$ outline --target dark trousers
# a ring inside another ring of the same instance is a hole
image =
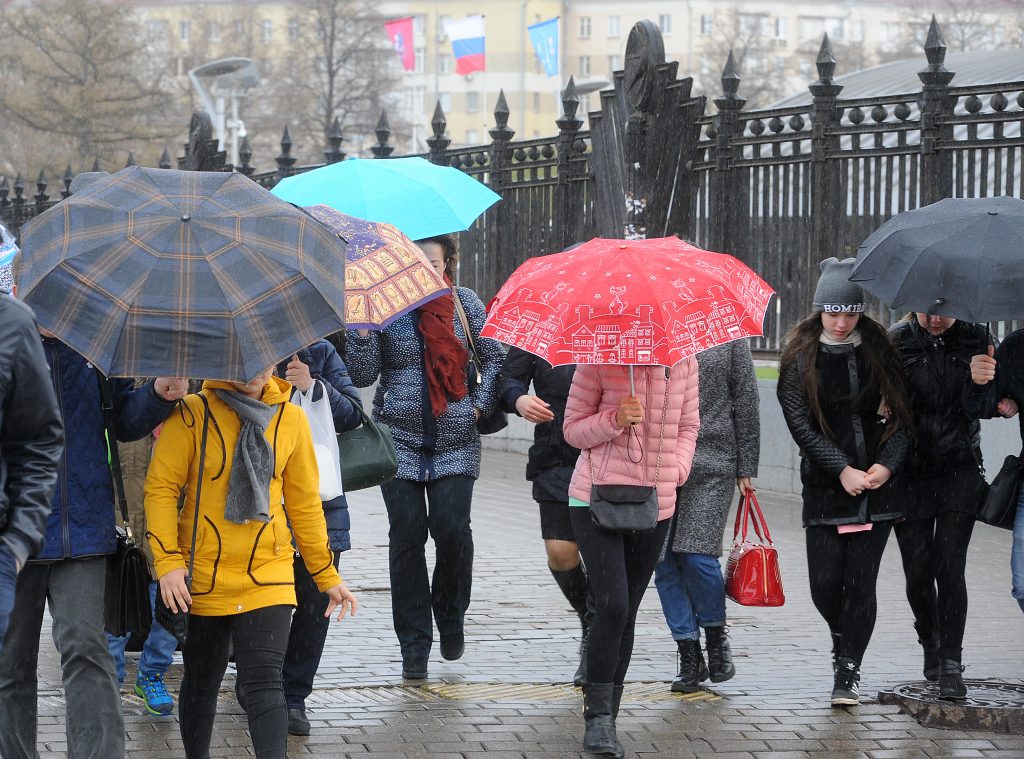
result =
[[[404,658],[429,656],[433,639],[432,613],[440,636],[462,632],[465,612],[470,604],[474,550],[470,522],[471,499],[475,480],[467,476],[450,476],[426,482],[396,479],[380,486],[389,516],[389,562],[394,626]],[[432,581],[428,579],[425,549],[428,532],[435,545],[435,564]]]
[[[611,533],[599,529],[592,522],[589,508],[570,507],[573,531],[588,574],[596,609],[589,636],[586,660],[586,680],[591,683],[623,683],[632,655],[636,615],[662,551],[671,520],[661,520],[653,532],[632,534]]]
[[[2,651],[4,639],[14,605],[17,580],[16,560],[10,549],[4,544],[0,542],[0,651]]]
[[[876,582],[881,560],[891,528],[891,522],[875,523],[870,531],[839,534],[835,525],[810,526],[806,528],[807,557],[812,601],[828,625],[831,632],[841,635],[839,655],[861,662],[872,634],[877,612]]]
[[[246,712],[255,755],[261,759],[286,759],[287,737],[287,712],[282,686],[282,668],[292,612],[292,606],[277,605],[235,615],[190,617],[188,638],[183,650],[184,673],[180,691],[180,729],[186,759],[207,759],[216,712],[218,694],[228,662],[229,645],[233,646],[237,671],[237,690]]]
[[[283,668],[283,682],[285,698],[288,708],[305,709],[304,702],[313,690],[313,681],[319,665],[330,625],[330,618],[324,616],[329,600],[328,596],[320,591],[301,558],[296,555],[294,563],[297,605],[292,616],[290,630]],[[340,553],[334,552],[334,568],[339,566]]]
[[[973,515],[949,511],[934,518],[909,521],[898,524],[894,527],[901,554],[906,580],[906,591],[922,640],[929,640],[937,631],[940,641],[940,657],[960,661],[967,616],[968,600],[965,573],[968,549],[975,521]]]

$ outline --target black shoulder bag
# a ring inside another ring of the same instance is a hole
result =
[[[205,460],[210,415],[210,411],[207,399],[200,392],[199,396],[204,406],[204,414],[201,438],[193,523],[186,581],[186,585],[191,593],[193,576],[202,484],[204,476]],[[171,634],[184,646],[187,640],[189,627],[189,611],[181,609],[172,613],[163,600],[162,593],[158,591],[155,610],[155,621]]]
[[[473,339],[468,319],[457,291],[452,287],[452,294],[456,310],[464,330],[466,336],[469,359],[467,366],[467,381],[471,396],[473,386],[482,384],[482,364]],[[500,403],[495,403],[494,410],[489,414],[478,419],[476,425],[480,434],[493,434],[508,426],[508,416],[500,407]]]
[[[119,507],[122,523],[116,527],[116,552],[108,558],[105,578],[104,613],[104,629],[116,638],[131,634],[143,639],[148,636],[153,616],[149,595],[150,576],[146,556],[137,544],[131,528],[115,429],[113,397],[109,381],[97,372],[105,428],[115,495]]]
[[[592,454],[588,456],[592,481],[590,504],[590,515],[595,526],[607,532],[622,533],[652,532],[656,527],[659,507],[657,488],[660,475],[667,409],[669,396],[669,372],[666,370],[666,392],[660,424],[661,428],[654,486],[604,484],[596,485]]]

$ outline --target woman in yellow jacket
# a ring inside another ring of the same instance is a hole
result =
[[[167,419],[153,454],[147,478],[145,508],[162,598],[171,611],[187,607],[191,613],[188,639],[183,650],[184,674],[180,695],[180,727],[186,759],[205,759],[211,741],[218,692],[228,661],[229,642],[233,644],[237,668],[237,689],[246,710],[256,756],[262,759],[286,759],[287,715],[282,685],[282,667],[295,601],[292,537],[319,589],[330,597],[326,616],[340,606],[339,620],[358,606],[333,565],[318,488],[319,479],[308,421],[300,407],[289,403],[290,385],[267,371],[248,384],[205,381],[201,395],[188,395],[182,408]],[[210,410],[191,590],[185,584],[192,530],[206,399]],[[184,504],[179,513],[179,494],[184,490]]]

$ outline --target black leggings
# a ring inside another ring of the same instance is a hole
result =
[[[623,683],[632,654],[636,616],[641,602],[660,556],[671,520],[661,520],[653,532],[628,535],[607,532],[599,529],[592,522],[589,508],[569,507],[573,529],[595,599],[596,612],[589,634],[586,662],[586,678],[589,683]]]
[[[832,633],[841,635],[839,655],[861,662],[872,633],[877,614],[876,582],[881,560],[891,528],[891,522],[875,523],[870,531],[839,534],[835,525],[812,526],[806,528],[807,557],[812,601]]]
[[[909,521],[895,525],[895,531],[901,554],[906,580],[907,597],[913,611],[922,640],[927,640],[938,631],[940,642],[940,657],[960,661],[967,615],[968,601],[965,573],[969,543],[973,534],[974,516],[966,513],[948,512],[934,518]]]
[[[184,674],[180,691],[180,729],[186,759],[207,759],[216,713],[218,692],[227,666],[229,643],[233,643],[237,670],[237,690],[246,712],[255,754],[260,759],[286,759],[287,739],[287,711],[282,685],[282,668],[292,614],[292,606],[277,605],[235,615],[221,616],[191,616],[189,624],[189,636],[183,650]]]

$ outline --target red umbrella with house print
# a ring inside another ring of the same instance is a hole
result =
[[[566,252],[528,259],[512,274],[493,299],[481,334],[536,354],[555,366],[569,364],[672,365],[701,351],[734,340],[763,334],[763,322],[773,289],[750,268],[731,255],[704,251],[675,237],[633,240],[595,239]]]

